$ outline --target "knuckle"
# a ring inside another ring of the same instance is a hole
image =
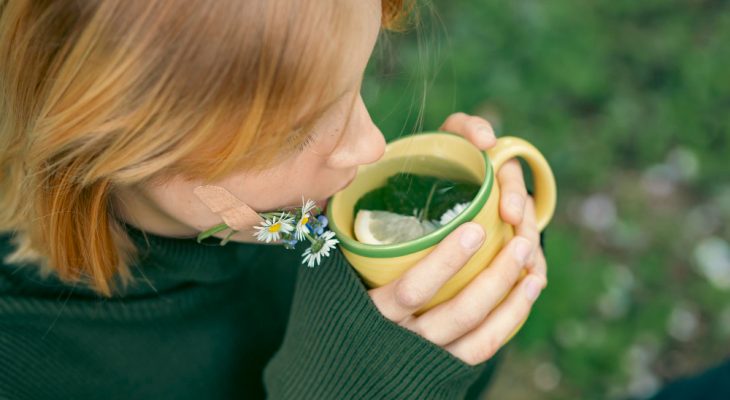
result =
[[[507,292],[513,285],[514,287],[514,282],[507,273],[503,272],[498,272],[494,278],[495,284],[498,289],[500,293]],[[511,263],[514,264],[516,263]]]
[[[467,332],[471,330],[481,322],[481,317],[476,311],[478,308],[467,305],[466,307],[459,307],[459,310],[454,310],[453,315],[453,323],[456,328],[461,332]]]
[[[539,237],[539,233],[536,226],[534,221],[530,221],[526,225],[523,232],[526,238],[529,242],[533,250],[538,247]]]
[[[396,285],[394,297],[396,302],[401,306],[408,308],[415,308],[422,304],[425,300],[426,296],[423,290],[416,286],[408,283],[402,280]]]
[[[487,360],[493,357],[499,349],[501,344],[497,338],[492,335],[490,335],[485,338],[484,342],[479,344],[471,353],[468,357],[473,364],[478,364]]]
[[[454,124],[460,119],[467,117],[466,113],[460,112],[456,112],[448,116],[443,125],[444,127],[448,127],[450,125]]]
[[[452,272],[452,273],[461,269],[465,263],[462,257],[468,257],[468,254],[470,254],[470,251],[465,249],[461,249],[461,257],[449,257],[444,259],[443,261],[446,271]]]

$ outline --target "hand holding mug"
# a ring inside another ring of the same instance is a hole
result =
[[[462,361],[474,365],[491,358],[519,327],[527,317],[533,302],[547,283],[545,258],[539,246],[539,231],[536,224],[533,200],[528,198],[520,163],[515,159],[510,159],[496,173],[502,192],[500,198],[500,218],[517,228],[516,235],[492,262],[455,297],[418,316],[413,313],[423,307],[446,281],[463,266],[484,241],[484,230],[478,223],[466,222],[447,236],[434,251],[398,279],[387,285],[368,291],[374,302],[384,316],[444,348]],[[494,147],[497,141],[493,128],[485,119],[459,112],[449,116],[439,129],[460,135],[482,150]],[[510,293],[519,279],[522,293]],[[531,270],[526,276],[523,268]]]

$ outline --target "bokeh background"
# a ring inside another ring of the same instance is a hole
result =
[[[549,285],[536,304],[527,324],[511,343],[485,398],[514,399],[647,399],[669,380],[708,368],[730,357],[730,54],[730,0],[521,0],[517,1],[463,0],[418,2],[421,18],[418,29],[381,38],[367,71],[362,93],[375,121],[390,140],[416,131],[437,129],[449,114],[458,110],[490,119],[498,134],[522,136],[541,149],[553,167],[560,188],[557,215],[546,232],[545,248],[549,266]]]

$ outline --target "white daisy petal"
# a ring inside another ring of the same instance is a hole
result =
[[[334,237],[335,233],[331,231],[327,231],[320,236],[317,240],[322,244],[318,251],[313,251],[314,244],[305,250],[303,254],[303,259],[302,264],[306,263],[308,267],[313,267],[320,264],[322,257],[328,257],[331,251],[339,241]]]
[[[302,209],[302,215],[309,214],[316,204],[313,200],[309,199],[305,203],[303,195],[302,198],[302,204],[303,202]]]
[[[283,233],[289,233],[294,229],[293,224],[293,217],[285,215],[283,216],[276,216],[268,218],[261,222],[259,226],[253,227],[257,232],[253,233],[259,241],[264,241],[268,243],[272,241],[278,241]]]
[[[294,237],[298,240],[304,240],[305,236],[305,233],[309,233],[309,230],[306,225],[312,217],[309,213],[303,213],[301,218],[297,223],[295,232],[294,233]]]

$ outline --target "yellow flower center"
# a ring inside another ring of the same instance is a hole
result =
[[[281,228],[281,224],[282,223],[278,222],[269,227],[268,230],[269,232],[274,233],[278,232]]]
[[[309,218],[309,216],[308,215],[304,215],[306,216],[302,217],[300,224],[303,225],[304,225],[308,222]]]

